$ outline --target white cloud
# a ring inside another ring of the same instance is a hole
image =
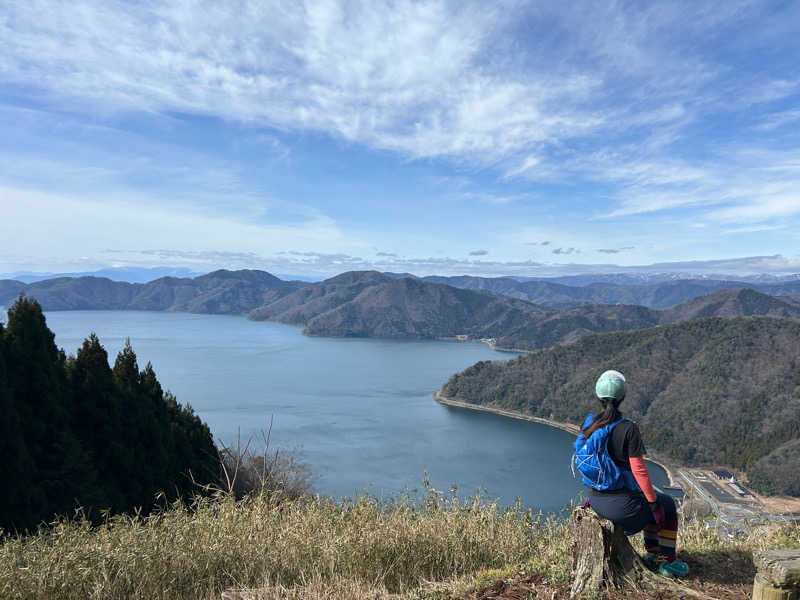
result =
[[[364,245],[343,233],[332,220],[319,215],[290,225],[261,223],[229,217],[216,217],[194,211],[189,207],[159,206],[135,204],[110,198],[105,200],[91,200],[0,186],[0,201],[3,217],[0,221],[0,237],[7,242],[4,262],[17,264],[26,257],[38,265],[60,261],[60,257],[91,256],[98,260],[108,255],[107,249],[136,248],[138,252],[154,248],[202,256],[204,252],[230,252],[252,256],[273,253],[289,247],[301,246],[309,251],[327,253],[331,247],[356,250]]]
[[[724,208],[712,213],[711,217],[721,221],[742,223],[749,222],[761,222],[777,218],[782,218],[800,215],[800,191],[794,191],[787,193],[755,198],[749,202]]]
[[[592,83],[585,75],[548,81],[509,78],[478,66],[484,44],[504,14],[483,4],[452,10],[445,2],[341,3],[319,0],[302,5],[277,3],[227,5],[198,2],[174,2],[162,5],[80,2],[60,6],[41,2],[20,2],[10,5],[11,18],[0,22],[5,51],[0,67],[6,81],[43,88],[52,98],[90,104],[103,110],[183,111],[257,122],[281,129],[316,130],[418,157],[488,153],[493,160],[534,142],[563,135],[563,130],[582,130],[593,121],[557,107],[569,96],[585,94]]]
[[[521,175],[529,174],[535,167],[541,163],[541,158],[534,155],[530,155],[523,158],[523,160],[516,166],[507,171],[506,176],[508,178],[515,177]]]
[[[531,150],[559,145],[584,135],[650,123],[667,123],[685,117],[686,108],[676,96],[688,97],[707,73],[689,57],[678,58],[652,29],[684,26],[676,11],[627,11],[590,2],[552,16],[550,7],[505,6],[483,3],[414,2],[410,0],[344,3],[328,0],[302,2],[218,3],[184,0],[152,4],[78,0],[64,5],[35,0],[10,2],[0,26],[4,49],[0,64],[3,80],[42,91],[53,103],[97,111],[187,112],[262,124],[284,130],[313,130],[417,158],[445,156],[482,164],[511,160],[508,172],[522,174],[534,165]],[[554,19],[569,34],[563,45],[538,48],[536,39],[508,47],[508,37],[521,18]],[[643,79],[640,87],[654,93],[669,88],[663,102],[650,100],[643,110],[637,97],[620,103],[614,83],[623,74]]]
[[[609,213],[600,216],[604,218],[613,218],[657,212],[693,206],[706,205],[722,202],[722,200],[713,200],[696,193],[689,193],[672,190],[656,191],[624,192],[625,197],[621,200],[616,208]]]
[[[755,233],[765,231],[772,231],[782,229],[785,227],[782,225],[753,225],[751,226],[747,226],[737,227],[725,230],[724,233],[730,234],[743,233]]]
[[[756,128],[765,131],[771,131],[790,123],[800,120],[800,109],[791,109],[767,114]]]

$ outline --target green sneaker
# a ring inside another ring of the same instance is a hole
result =
[[[660,567],[658,571],[659,574],[671,577],[686,577],[689,573],[689,567],[686,563],[676,559],[671,562],[664,562]]]
[[[642,560],[649,568],[654,569],[659,565],[659,555],[648,551],[642,556]]]

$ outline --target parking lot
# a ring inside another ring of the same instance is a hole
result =
[[[754,502],[751,500],[747,500],[739,495],[729,491],[724,488],[724,484],[720,485],[719,483],[706,480],[698,480],[698,482],[717,502],[721,503],[747,505],[750,505]]]
[[[724,504],[737,506],[754,508],[759,506],[758,500],[755,497],[743,484],[737,481],[736,485],[745,492],[745,495],[740,495],[730,486],[730,482],[726,479],[721,479],[715,475],[713,471],[702,469],[694,469],[687,472],[696,485],[700,487],[706,494],[718,504]]]

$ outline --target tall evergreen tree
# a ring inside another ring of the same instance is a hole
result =
[[[26,446],[24,433],[8,378],[8,370],[6,362],[7,353],[4,327],[0,322],[0,416],[0,454],[3,458],[2,478],[0,482],[3,492],[0,496],[0,527],[11,529],[21,529],[36,521],[36,515],[34,511],[39,493],[35,479],[35,464]]]
[[[143,489],[149,486],[143,466],[144,453],[142,446],[142,436],[149,424],[145,422],[147,417],[142,408],[139,396],[140,389],[139,372],[137,358],[128,338],[123,349],[117,355],[113,369],[113,379],[117,389],[121,414],[120,440],[124,449],[118,458],[117,468],[119,473],[121,490],[126,498],[140,506],[144,504]]]
[[[72,399],[72,425],[74,433],[82,443],[90,458],[102,483],[102,491],[97,508],[109,508],[120,510],[128,508],[122,479],[123,475],[119,466],[125,451],[122,435],[120,396],[117,390],[106,352],[96,335],[92,333],[77,351],[76,357],[68,362],[68,370]]]
[[[214,481],[218,474],[219,466],[217,454],[209,428],[194,412],[191,405],[181,406],[173,394],[168,391],[165,395],[165,400],[170,416],[171,438],[173,442],[173,465],[171,469],[175,473],[180,473],[180,477],[176,481],[176,486],[181,494],[190,493],[194,486],[192,479],[199,484]]]
[[[151,425],[143,432],[142,441],[144,447],[145,459],[150,469],[151,479],[150,490],[164,492],[171,498],[174,487],[174,480],[170,462],[170,436],[169,413],[164,398],[164,392],[157,378],[151,363],[149,361],[139,376],[139,397],[148,421]]]
[[[53,333],[47,328],[45,318],[38,302],[21,296],[8,312],[8,322],[4,336],[6,341],[8,380],[19,418],[26,446],[35,466],[34,484],[30,494],[31,512],[40,518],[58,513],[69,514],[81,496],[94,496],[96,477],[86,454],[72,431],[66,383],[65,356],[55,345]],[[28,522],[23,526],[32,527],[35,522]]]

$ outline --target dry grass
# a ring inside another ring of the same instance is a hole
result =
[[[253,598],[298,600],[337,597],[358,600],[382,600],[392,598],[465,598],[470,590],[524,573],[540,575],[548,584],[562,585],[569,580],[571,534],[564,520],[536,517],[518,507],[504,510],[479,499],[467,505],[429,489],[421,502],[405,497],[388,503],[366,496],[341,504],[306,498],[278,501],[272,495],[260,494],[238,501],[223,495],[187,506],[178,503],[150,517],[115,517],[97,528],[82,520],[60,521],[28,538],[7,537],[0,548],[0,598],[9,599],[219,598],[223,589],[260,589]],[[684,525],[680,543],[697,568],[719,565],[746,565],[750,551],[765,547],[800,546],[800,528],[796,525],[758,527],[748,537],[723,542],[701,521]]]
[[[479,502],[464,506],[455,498],[443,498],[431,490],[420,505],[408,497],[388,504],[366,496],[344,504],[308,500],[278,501],[264,493],[237,502],[227,496],[198,500],[194,506],[174,505],[156,515],[145,517],[116,516],[96,529],[83,520],[61,521],[31,537],[6,539],[0,550],[0,598],[204,598],[230,587],[293,586],[314,580],[327,582],[339,579],[393,591],[406,591],[423,583],[464,576],[479,570],[522,562],[533,556],[536,545],[530,533],[534,520],[520,508],[501,511],[496,505]]]

